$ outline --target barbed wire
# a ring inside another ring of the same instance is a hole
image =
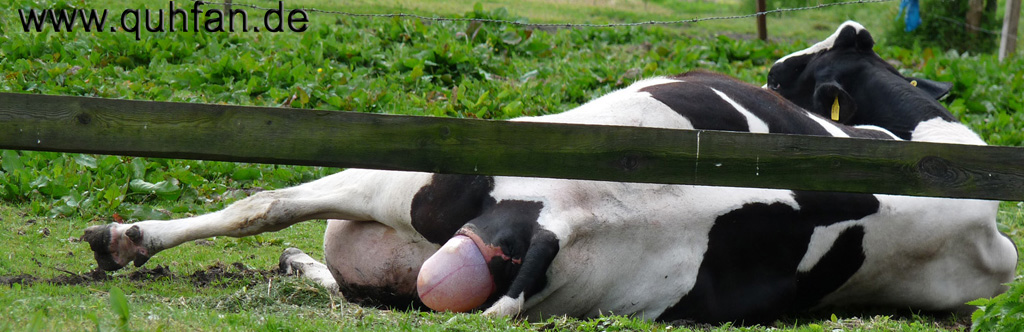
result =
[[[751,14],[696,18],[679,20],[663,21],[654,20],[641,22],[596,24],[590,23],[529,23],[521,21],[481,18],[468,18],[428,16],[406,13],[355,13],[342,11],[326,10],[315,8],[292,8],[304,11],[353,17],[386,18],[410,18],[440,22],[473,22],[505,24],[523,27],[544,28],[585,28],[608,27],[623,27],[653,25],[674,25],[717,20],[723,20],[742,19],[771,14],[819,9],[837,6],[891,2],[896,0],[856,0],[852,1],[819,4],[814,6],[775,9]],[[251,4],[218,2],[199,0],[193,0],[193,3],[216,5],[226,5],[244,7],[259,10],[271,10],[277,8],[265,8]]]
[[[998,37],[1002,35],[1002,31],[996,31],[987,29],[977,26],[968,23],[963,21],[939,15],[935,14],[927,14],[928,17],[939,19],[948,22],[960,25],[967,29],[979,32],[981,32],[997,36]],[[1016,36],[1010,36],[1015,39],[1016,39]]]

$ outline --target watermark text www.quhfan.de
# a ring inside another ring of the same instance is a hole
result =
[[[307,29],[308,15],[303,9],[284,10],[282,1],[278,1],[277,8],[271,8],[263,13],[250,16],[249,12],[243,9],[231,9],[229,13],[220,8],[211,8],[203,9],[201,1],[193,2],[192,7],[179,8],[174,1],[170,1],[165,9],[125,9],[121,10],[99,9],[18,9],[24,32],[51,30],[58,32],[68,32],[79,29],[89,32],[117,32],[121,31],[134,34],[136,40],[140,40],[142,32],[196,32],[200,31],[213,32],[281,32],[285,31],[302,32]]]

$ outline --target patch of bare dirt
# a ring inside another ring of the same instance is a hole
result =
[[[235,280],[250,280],[254,283],[260,283],[272,276],[279,276],[284,274],[276,268],[269,270],[264,270],[250,269],[246,267],[242,263],[236,262],[230,265],[230,268],[222,264],[218,264],[210,266],[203,270],[199,270],[187,276],[196,287],[208,287],[218,281],[226,279]]]
[[[46,283],[58,285],[82,285],[118,279],[136,281],[176,280],[185,279],[197,287],[209,287],[216,286],[220,281],[229,280],[235,281],[244,280],[252,280],[252,283],[261,283],[269,277],[283,275],[276,268],[267,270],[250,269],[237,262],[227,265],[218,263],[186,275],[172,272],[167,266],[159,265],[152,268],[140,267],[127,274],[112,274],[100,269],[79,273],[63,270],[64,274],[51,278],[42,278],[27,274],[8,276],[0,276],[0,285],[9,286],[14,284],[29,285],[37,283]]]

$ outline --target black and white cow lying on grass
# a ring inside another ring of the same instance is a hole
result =
[[[244,236],[273,231],[310,219],[330,219],[324,240],[326,266],[293,248],[282,255],[282,263],[330,287],[338,287],[349,298],[369,297],[384,303],[405,304],[419,301],[436,310],[468,311],[480,308],[486,315],[519,316],[538,319],[553,315],[588,317],[611,313],[665,320],[688,319],[706,322],[769,320],[782,314],[822,306],[872,305],[925,310],[963,310],[967,301],[1000,293],[1013,276],[1018,255],[1012,242],[996,230],[997,202],[989,201],[801,191],[438,174],[350,169],[301,186],[255,194],[220,211],[191,218],[93,226],[84,231],[101,269],[116,270],[133,261],[138,267],[156,253],[190,241],[215,236]],[[949,88],[939,83],[905,78],[872,51],[873,39],[862,26],[848,21],[824,42],[779,60],[770,71],[768,91],[721,75],[698,71],[677,76],[647,79],[561,114],[512,120],[525,121],[740,131],[979,144],[985,143],[933,99]]]

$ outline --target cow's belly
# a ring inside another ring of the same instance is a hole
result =
[[[561,231],[564,244],[547,275],[550,286],[524,304],[529,319],[541,319],[546,316],[564,314],[581,317],[593,317],[611,314],[634,315],[653,320],[674,305],[693,288],[708,245],[708,234],[717,217],[749,203],[793,203],[790,191],[780,190],[627,184],[635,190],[628,195],[600,195],[602,183],[585,183],[582,187],[558,191],[573,198],[559,203],[556,198],[546,203],[552,207],[539,219],[540,225],[569,225],[571,230]],[[624,188],[614,188],[611,192],[622,193]],[[579,192],[589,193],[581,201]],[[606,184],[610,186],[624,186],[620,184]]]
[[[631,241],[647,235],[636,232],[607,232],[574,243],[563,252],[559,253],[548,274],[551,287],[543,300],[536,303],[527,302],[527,313],[531,319],[541,319],[543,314],[564,314],[581,317],[595,317],[603,314],[640,315],[653,320],[683,296],[693,287],[701,260],[701,256],[706,248],[706,232],[692,232],[683,237],[676,238],[677,243],[657,249],[658,243],[664,244],[665,239],[648,239]]]

